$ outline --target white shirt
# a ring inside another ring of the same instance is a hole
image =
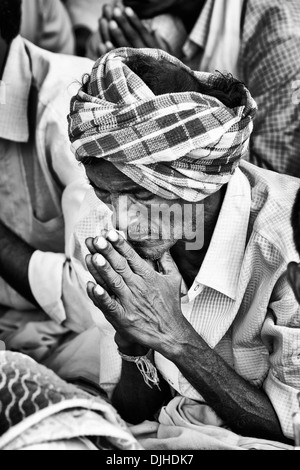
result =
[[[260,169],[243,161],[229,182],[224,200],[210,245],[202,265],[186,297],[182,299],[182,311],[193,327],[214,350],[240,375],[255,386],[263,388],[271,401],[280,421],[284,435],[293,438],[292,415],[299,408],[297,394],[300,389],[300,315],[299,306],[285,276],[287,265],[290,261],[300,261],[294,246],[290,218],[293,202],[300,183],[298,179]],[[83,284],[93,279],[84,266],[84,258],[88,252],[84,242],[88,236],[95,236],[103,228],[109,228],[107,210],[91,191],[86,194],[86,199],[74,234],[72,254],[73,263]],[[198,392],[193,388],[174,365],[159,354],[155,354],[156,365],[165,379],[180,395],[196,400],[202,399]],[[114,370],[120,368],[120,360],[117,356],[112,331],[110,344],[109,339],[104,350],[106,369],[100,380],[112,380]],[[92,312],[95,321],[104,321],[96,310]]]
[[[88,313],[89,301],[86,294],[77,299],[83,291],[78,285],[76,276],[69,261],[65,247],[75,224],[80,206],[87,188],[86,178],[84,170],[77,162],[70,148],[67,119],[71,97],[78,90],[83,73],[90,73],[93,63],[87,59],[56,54],[43,50],[24,40],[19,36],[12,42],[2,81],[5,87],[5,98],[0,105],[0,218],[8,227],[36,249],[31,259],[29,267],[29,280],[32,292],[38,303],[48,315],[59,323],[66,322],[67,326],[77,331],[82,331],[93,323]],[[17,309],[27,309],[31,306],[0,278],[0,304]],[[34,142],[28,152],[29,127],[28,110],[37,108]],[[39,92],[35,106],[30,95],[32,76],[34,76]],[[82,314],[82,309],[86,310],[85,317],[78,322],[74,319]],[[29,50],[26,54],[25,44]]]

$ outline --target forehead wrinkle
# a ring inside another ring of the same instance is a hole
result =
[[[89,180],[96,185],[100,189],[105,189],[109,191],[116,191],[120,193],[134,193],[145,189],[133,181],[128,177],[122,173],[116,168],[111,164],[109,166],[105,165],[90,165],[86,167],[86,173]]]

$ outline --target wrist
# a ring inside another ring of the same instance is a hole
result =
[[[115,341],[118,347],[118,350],[123,354],[129,356],[144,356],[149,352],[149,348],[143,346],[137,343],[135,343],[128,341],[123,338],[118,334],[116,334],[115,337]]]
[[[167,359],[176,364],[182,362],[191,349],[196,348],[205,347],[205,343],[203,339],[195,330],[190,323],[186,320],[181,326],[181,328],[176,329],[176,334],[168,338],[168,341],[162,341],[160,344],[160,348],[156,350],[161,354]]]

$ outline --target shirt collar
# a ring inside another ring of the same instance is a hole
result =
[[[2,81],[5,87],[5,104],[0,104],[0,138],[17,142],[27,142],[29,138],[28,111],[28,103],[32,77],[29,58],[26,52],[24,42],[20,35],[12,41],[10,47]]]
[[[196,287],[200,285],[209,287],[221,293],[234,300],[236,299],[239,278],[245,252],[250,213],[251,205],[251,190],[249,181],[240,169],[236,169],[235,173],[228,184],[225,196],[215,229],[207,252],[199,272],[191,289],[194,293]],[[202,289],[198,289],[198,295],[201,293]]]

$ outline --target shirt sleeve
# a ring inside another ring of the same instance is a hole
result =
[[[38,139],[44,143],[43,147],[48,150],[44,154],[43,166],[47,165],[48,170],[48,185],[51,185],[51,191],[54,197],[57,209],[62,213],[64,220],[64,241],[65,249],[63,253],[36,251],[31,258],[29,268],[29,280],[32,292],[37,302],[50,317],[59,323],[63,323],[76,332],[81,332],[95,324],[89,312],[93,305],[86,293],[86,288],[78,277],[70,256],[69,249],[70,241],[80,214],[80,209],[86,193],[89,188],[84,168],[75,158],[72,152],[68,136],[67,117],[69,102],[69,97],[64,98],[58,97],[56,102],[51,103],[46,112],[47,116],[46,123]],[[57,190],[58,186],[62,189]]]
[[[262,329],[262,339],[267,346],[270,352],[270,368],[263,385],[264,389],[270,400],[276,412],[284,434],[287,438],[294,439],[293,426],[293,413],[299,410],[299,403],[297,397],[300,389],[300,310],[293,293],[287,282],[282,281],[280,288],[276,287],[274,293],[272,302],[267,316]]]
[[[258,106],[258,112],[254,122],[254,130],[251,138],[249,159],[252,164],[281,173],[299,176],[300,172],[300,161],[298,155],[300,144],[300,108],[298,99],[300,86],[300,60],[299,56],[300,42],[300,2],[296,0],[285,2],[278,0],[269,0],[262,2],[258,0],[248,0],[243,32],[242,47],[239,60],[239,78],[243,80],[250,90]]]

